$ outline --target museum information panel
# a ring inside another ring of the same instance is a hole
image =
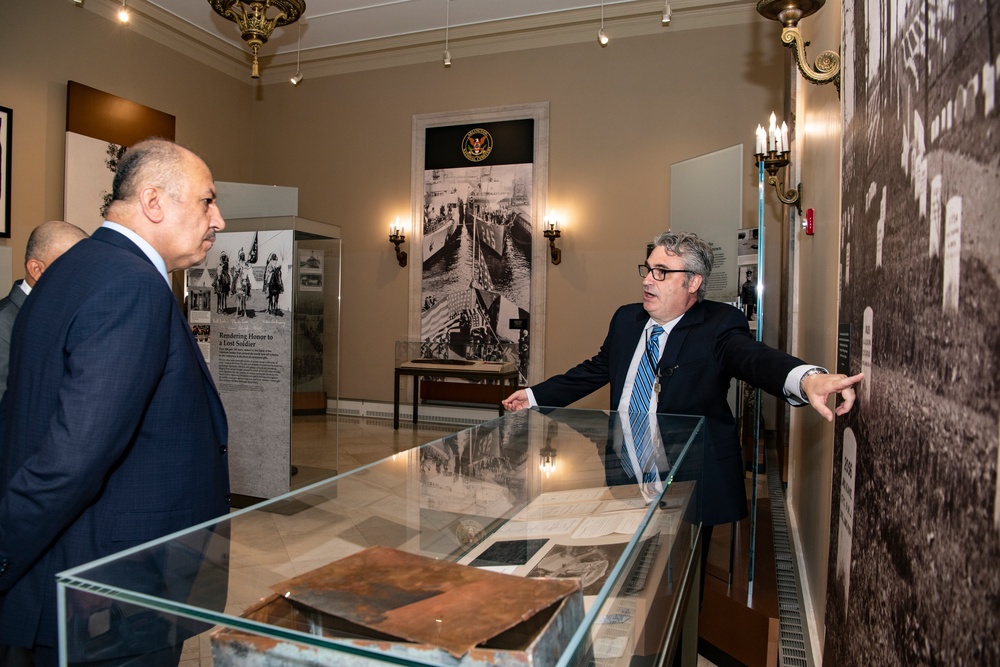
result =
[[[67,664],[146,665],[156,652],[168,654],[185,641],[203,633],[211,645],[214,665],[441,664],[627,665],[634,659],[673,655],[686,611],[696,610],[702,417],[651,415],[637,423],[615,412],[535,408],[507,415],[194,528],[60,574],[61,646]],[[560,581],[557,588],[543,589],[542,581],[516,595],[526,577]]]

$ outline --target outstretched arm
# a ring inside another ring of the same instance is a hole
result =
[[[509,395],[502,403],[505,409],[509,411],[516,411],[530,407],[530,404],[527,393],[523,388]]]
[[[802,389],[811,406],[828,421],[832,421],[835,413],[826,406],[830,394],[841,394],[843,401],[836,409],[836,415],[840,416],[849,412],[854,404],[855,398],[854,385],[861,381],[863,374],[848,376],[840,374],[831,374],[820,373],[806,376],[802,381]]]

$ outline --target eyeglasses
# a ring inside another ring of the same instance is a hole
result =
[[[651,267],[646,264],[641,264],[637,266],[640,277],[646,277],[651,272],[655,281],[664,281],[668,273],[694,273],[693,271],[682,269],[665,269],[657,267]]]

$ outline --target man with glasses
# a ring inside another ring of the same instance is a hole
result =
[[[853,385],[863,379],[861,374],[850,377],[833,374],[754,340],[743,312],[731,305],[705,300],[706,285],[714,261],[710,244],[691,233],[665,232],[655,239],[653,251],[639,269],[643,287],[642,302],[620,307],[614,315],[605,341],[596,355],[564,373],[512,394],[504,402],[505,409],[516,410],[536,405],[558,407],[569,405],[607,384],[611,384],[611,409],[622,413],[649,412],[705,416],[702,515],[706,543],[710,538],[711,526],[738,521],[748,515],[743,466],[736,423],[726,398],[732,379],[742,380],[796,406],[808,404],[830,422],[835,415],[826,404],[831,394],[840,393],[844,401],[834,410],[838,416],[849,412],[855,400]]]

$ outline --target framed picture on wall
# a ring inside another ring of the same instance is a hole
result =
[[[0,238],[10,238],[10,229],[11,209],[10,204],[11,174],[12,112],[10,108],[0,106],[0,173],[0,212],[1,219],[0,224]]]

